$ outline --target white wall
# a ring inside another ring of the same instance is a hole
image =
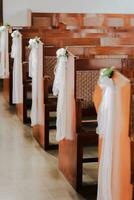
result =
[[[134,0],[3,0],[4,14],[4,23],[8,23],[11,25],[27,25],[27,9],[30,9],[34,11],[43,12],[69,12],[98,13],[130,13],[134,14]]]

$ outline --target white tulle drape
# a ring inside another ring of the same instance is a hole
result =
[[[13,95],[12,99],[13,97],[13,102],[14,104],[18,104],[23,102],[23,88],[22,75],[23,77],[22,72],[22,36],[18,31],[18,35],[17,36],[12,38],[12,44],[11,53],[11,57],[14,59],[13,64]]]
[[[53,86],[53,94],[56,96],[58,96],[57,111],[57,121],[56,125],[57,127],[56,140],[59,141],[65,139],[69,139],[70,141],[73,137],[73,134],[75,130],[75,110],[74,91],[74,60],[73,56],[69,56],[68,58],[64,56],[62,56],[58,58],[56,66],[55,78]]]
[[[121,116],[118,116],[121,114],[120,105],[121,107],[120,93],[113,80],[107,77],[104,77],[99,79],[99,85],[103,92],[101,103],[99,107],[97,121],[98,121],[98,125],[97,132],[99,136],[103,138],[99,167],[98,184],[98,189],[97,200],[115,200],[112,192],[115,188],[114,184],[116,185],[116,190],[119,191],[119,169],[119,163],[120,157],[119,148],[118,148],[120,145],[118,140],[120,132]],[[114,173],[118,171],[117,177],[116,175],[116,180],[112,180],[112,175],[114,171]],[[114,148],[116,148],[116,157],[114,154]],[[113,169],[116,168],[116,170]],[[115,142],[118,141],[117,143]]]
[[[9,61],[8,46],[8,41],[9,43],[8,38],[8,30],[6,27],[5,30],[1,31],[0,34],[0,78],[8,78],[9,76]]]
[[[37,47],[37,45],[36,45],[31,48],[31,51],[29,57],[29,75],[32,79],[32,100],[31,117],[31,124],[32,126],[44,123],[42,121],[43,117],[42,116],[43,112],[42,108],[43,100],[43,45],[40,41]]]

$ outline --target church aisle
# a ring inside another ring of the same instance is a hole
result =
[[[2,93],[0,96],[0,160],[0,200],[30,200],[28,199],[37,200],[80,200],[85,199],[78,195],[66,181],[58,169],[58,164],[56,158],[41,149],[40,147],[33,138],[31,134],[31,128],[28,127],[22,124],[17,117],[13,108],[8,108],[8,107],[3,98]]]

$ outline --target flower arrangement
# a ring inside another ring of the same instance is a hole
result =
[[[34,39],[30,39],[29,41],[29,45],[28,48],[32,49],[33,47],[38,48],[40,42],[41,42],[39,37],[35,37]]]
[[[12,27],[9,25],[11,24],[6,23],[5,26],[8,28]]]
[[[0,32],[2,32],[6,30],[6,26],[0,26]]]
[[[4,31],[8,28],[10,28],[10,25],[8,24],[4,24],[6,25],[0,26],[0,33]]]
[[[112,78],[114,71],[115,67],[113,66],[109,68],[106,68],[102,69],[100,73],[100,77],[106,77],[106,76],[110,78]]]
[[[56,53],[57,58],[62,57],[67,57],[68,56],[67,51],[67,49],[65,48],[61,48],[57,50]]]
[[[20,32],[18,30],[14,30],[16,31],[13,31],[11,35],[13,37],[11,38],[19,37],[20,36]]]

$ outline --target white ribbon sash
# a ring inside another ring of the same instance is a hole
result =
[[[99,85],[100,86],[103,92],[103,94],[100,106],[98,112],[98,118],[97,116],[98,124],[97,132],[103,139],[99,166],[98,185],[98,189],[97,200],[115,200],[112,192],[114,189],[113,185],[115,184],[117,188],[116,188],[119,192],[118,188],[120,187],[118,183],[119,179],[119,174],[117,175],[116,180],[112,180],[113,167],[116,161],[116,164],[117,170],[114,170],[117,172],[119,168],[119,158],[120,160],[119,148],[115,147],[115,143],[118,146],[119,146],[119,142],[118,137],[119,139],[120,129],[120,125],[118,112],[120,112],[120,100],[118,92],[113,80],[107,77],[100,78]],[[114,148],[116,148],[116,157],[114,154]],[[118,140],[117,144],[116,143]]]
[[[22,35],[18,32],[17,31],[18,35],[15,37],[13,37],[12,41],[12,45],[11,56],[14,60],[13,65],[13,103],[18,104],[23,102],[23,88],[22,75],[23,77],[22,72]]]
[[[62,56],[58,58],[58,59],[56,67],[55,78],[53,86],[53,94],[56,96],[58,96],[57,111],[57,120],[56,124],[57,128],[56,139],[58,141],[65,139],[69,139],[70,141],[73,137],[73,134],[75,130],[75,110],[74,91],[74,60],[73,56],[69,56],[68,59],[64,56]]]
[[[0,78],[8,78],[9,76],[9,56],[8,52],[9,54],[8,49],[8,30],[6,27],[5,30],[1,31],[0,34]]]
[[[29,76],[32,77],[32,100],[31,117],[31,124],[32,126],[40,124],[43,124],[42,119],[43,121],[43,106],[42,108],[43,102],[43,45],[40,41],[37,47],[36,45],[31,48],[31,51],[29,57]]]

